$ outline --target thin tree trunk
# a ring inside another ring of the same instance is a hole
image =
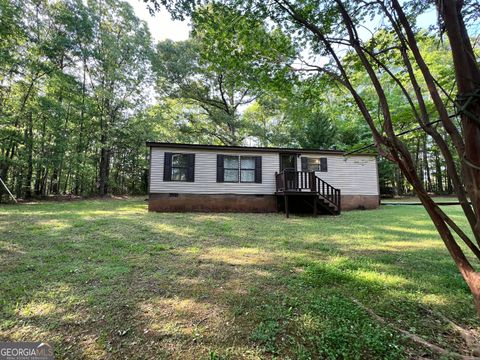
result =
[[[50,193],[56,195],[58,194],[58,188],[59,190],[58,183],[58,170],[57,166],[54,165],[54,166],[51,178],[50,179]]]
[[[99,174],[99,187],[98,192],[100,196],[105,196],[108,192],[108,183],[110,163],[110,149],[103,147],[102,146],[100,155]]]
[[[441,164],[438,152],[435,152],[435,169],[436,175],[435,173],[436,183],[436,189],[437,193],[442,194],[443,194],[444,190],[443,185],[443,178],[442,173]]]
[[[40,140],[41,138],[40,153],[39,151],[40,156],[40,160],[37,165],[36,172],[34,188],[34,192],[35,196],[41,196],[42,194],[42,183],[44,175],[43,175],[45,170],[42,164],[43,160],[45,157],[45,146],[46,124],[46,117],[43,117],[43,119]]]
[[[427,135],[425,134],[423,141],[422,153],[423,157],[423,162],[425,173],[426,183],[425,181],[425,186],[428,192],[432,192],[432,181],[430,172],[430,168],[428,159],[427,144]]]
[[[40,194],[41,196],[45,196],[48,195],[48,188],[47,183],[48,185],[49,166],[47,164],[47,167],[45,169],[43,178],[41,182]]]
[[[67,194],[68,190],[69,180],[70,182],[71,171],[71,167],[69,166],[67,173],[66,180],[65,178],[64,186],[62,194]]]
[[[83,192],[80,188],[80,184],[82,180],[82,172],[84,167],[82,165],[84,160],[83,143],[84,130],[85,108],[85,104],[86,82],[86,59],[84,59],[83,64],[83,70],[82,93],[82,97],[80,117],[80,121],[79,138],[77,148],[77,154],[75,166],[75,178],[74,182],[73,193],[76,195]]]
[[[31,198],[32,194],[32,188],[33,166],[33,116],[30,110],[27,123],[27,128],[25,131],[25,143],[27,154],[27,172],[25,177],[24,188],[25,198]]]

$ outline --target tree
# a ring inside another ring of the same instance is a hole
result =
[[[318,99],[323,97],[318,90],[318,81],[314,81],[309,82],[305,81],[301,86],[297,86],[291,95],[286,98],[284,110],[286,121],[290,123],[290,134],[294,146],[298,146],[304,148],[322,148],[327,149],[338,144],[337,138],[338,130],[335,123],[329,117],[328,112],[324,111],[322,104]]]
[[[91,50],[93,56],[88,66],[88,71],[97,105],[96,114],[98,118],[100,129],[100,156],[98,168],[98,194],[102,196],[107,194],[113,142],[118,125],[121,121],[125,110],[134,106],[142,100],[142,87],[148,76],[148,67],[147,62],[151,56],[150,49],[151,40],[146,24],[135,17],[132,7],[126,3],[112,0],[96,3],[92,1],[92,6],[96,15],[95,24],[93,31],[97,40]]]
[[[157,45],[157,55],[154,68],[158,77],[158,89],[162,95],[178,100],[184,104],[185,111],[181,116],[189,122],[189,127],[184,129],[196,134],[206,133],[219,142],[226,145],[239,145],[245,137],[245,127],[239,112],[239,108],[253,101],[257,95],[250,89],[236,82],[236,78],[228,73],[211,71],[201,63],[198,44],[192,40],[177,43],[167,40]]]
[[[330,119],[321,103],[316,100],[318,84],[314,82],[295,86],[289,91],[284,90],[275,94],[271,92],[269,96],[265,95],[245,111],[243,116],[248,120],[250,135],[263,145],[284,146],[308,148],[329,148],[339,145],[339,132],[336,123]]]
[[[145,152],[144,142],[151,138],[129,123],[135,123],[146,106],[145,87],[150,77],[151,39],[145,24],[135,17],[131,6],[122,1],[94,1],[68,0],[57,2],[15,0],[10,2],[0,1],[1,24],[0,61],[0,175],[18,197],[57,195],[72,193],[76,195],[105,194],[109,185],[136,193],[142,186],[137,178],[143,176]],[[127,127],[143,137],[132,142],[134,160],[119,153],[126,148],[117,146],[128,137]],[[111,167],[120,168],[119,161],[136,173],[124,177],[115,175],[123,185],[118,187],[109,175]],[[148,118],[146,126],[157,120]]]
[[[262,1],[226,2],[237,10],[260,19],[269,18],[295,41],[318,56],[322,56],[324,61],[305,65],[303,70],[325,74],[347,89],[371,132],[379,153],[399,166],[403,175],[418,195],[444,243],[473,295],[477,310],[480,316],[480,274],[466,254],[467,250],[480,262],[480,102],[476,101],[479,93],[480,69],[472,45],[465,20],[479,15],[472,9],[476,2],[451,0],[414,2],[408,1],[401,4],[398,0],[352,1],[301,1],[275,0],[267,3]],[[473,233],[473,240],[433,201],[416,171],[415,161],[408,147],[397,134],[397,127],[393,115],[393,104],[386,95],[386,84],[383,76],[390,78],[408,103],[412,117],[437,146],[444,160],[453,187]],[[447,33],[456,76],[457,97],[455,103],[459,111],[459,125],[452,119],[447,101],[442,97],[443,89],[435,79],[419,48],[418,41],[420,33],[414,22],[415,15],[433,5],[437,6],[442,30]],[[377,98],[375,113],[362,90],[355,87],[351,70],[348,65],[352,56],[356,59],[372,87]],[[393,40],[391,44],[380,41],[374,35],[363,37],[361,31],[366,22],[377,17],[384,19],[384,30],[391,34]],[[195,7],[191,1],[180,0],[171,2],[161,1],[176,16],[191,12]],[[394,68],[382,60],[386,55],[397,54],[401,60]],[[437,117],[454,149],[449,144],[439,130],[430,123]],[[433,101],[434,114],[430,113],[424,99],[429,96]],[[464,242],[467,248],[461,248],[459,241]],[[462,160],[459,165],[455,161],[455,156]]]
[[[203,8],[194,14],[192,38],[182,42],[163,41],[157,45],[157,54],[154,68],[158,77],[157,86],[161,95],[180,100],[187,106],[183,117],[190,122],[189,130],[197,134],[206,133],[220,143],[227,145],[239,145],[248,136],[248,127],[241,114],[241,110],[260,96],[265,89],[264,82],[272,79],[264,74],[268,72],[275,78],[281,78],[280,69],[271,63],[274,57],[289,57],[292,53],[291,46],[286,37],[279,32],[270,31],[257,19],[240,16],[237,12],[217,4]],[[231,33],[241,34],[234,43],[215,42],[214,37],[219,36],[228,37]],[[227,61],[235,61],[236,66],[224,66],[217,54],[229,54]],[[242,59],[249,58],[254,52],[257,56],[256,66],[248,66]],[[218,34],[221,28],[224,34]],[[273,53],[269,48],[277,49]],[[235,29],[231,28],[234,20]]]

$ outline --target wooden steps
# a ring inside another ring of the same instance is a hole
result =
[[[326,210],[326,211],[332,215],[338,215],[340,214],[340,210],[339,209],[336,205],[324,198],[320,196],[315,200],[319,203],[317,205],[321,207]]]
[[[277,206],[278,211],[285,211],[287,218],[291,210],[304,212],[306,206],[315,216],[320,213],[324,213],[332,215],[339,215],[341,212],[341,194],[340,189],[335,188],[320,178],[312,171],[303,171],[285,170],[276,174],[276,186]]]

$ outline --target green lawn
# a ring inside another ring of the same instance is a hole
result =
[[[164,358],[201,359],[274,358],[291,359],[346,358],[393,359],[432,356],[429,351],[407,340],[395,330],[378,322],[355,303],[356,299],[395,326],[419,335],[433,343],[457,352],[465,351],[463,340],[440,318],[442,313],[464,327],[480,330],[480,324],[467,288],[422,208],[418,206],[385,206],[378,210],[345,212],[339,217],[294,217],[287,219],[279,214],[232,214],[148,213],[144,199],[99,200],[0,206],[0,340],[32,340],[53,342],[57,358],[160,359]],[[458,206],[447,206],[446,211],[456,219],[462,219]]]
[[[400,203],[404,202],[413,203],[420,203],[420,201],[418,197],[414,196],[404,196],[406,197],[401,197],[391,198],[381,199],[382,204],[393,203]],[[433,196],[432,198],[435,202],[454,203],[458,203],[459,201],[457,197],[455,196]]]

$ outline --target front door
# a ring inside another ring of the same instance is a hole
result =
[[[286,169],[291,170],[296,170],[297,168],[297,162],[296,164],[297,156],[294,154],[280,154],[280,171],[282,171]]]
[[[283,153],[285,154],[280,154],[280,170],[281,172],[285,170],[292,170],[284,173],[284,177],[285,185],[285,190],[290,191],[297,191],[297,185],[296,180],[297,176],[296,172],[297,168],[297,158],[296,154],[289,154]]]

